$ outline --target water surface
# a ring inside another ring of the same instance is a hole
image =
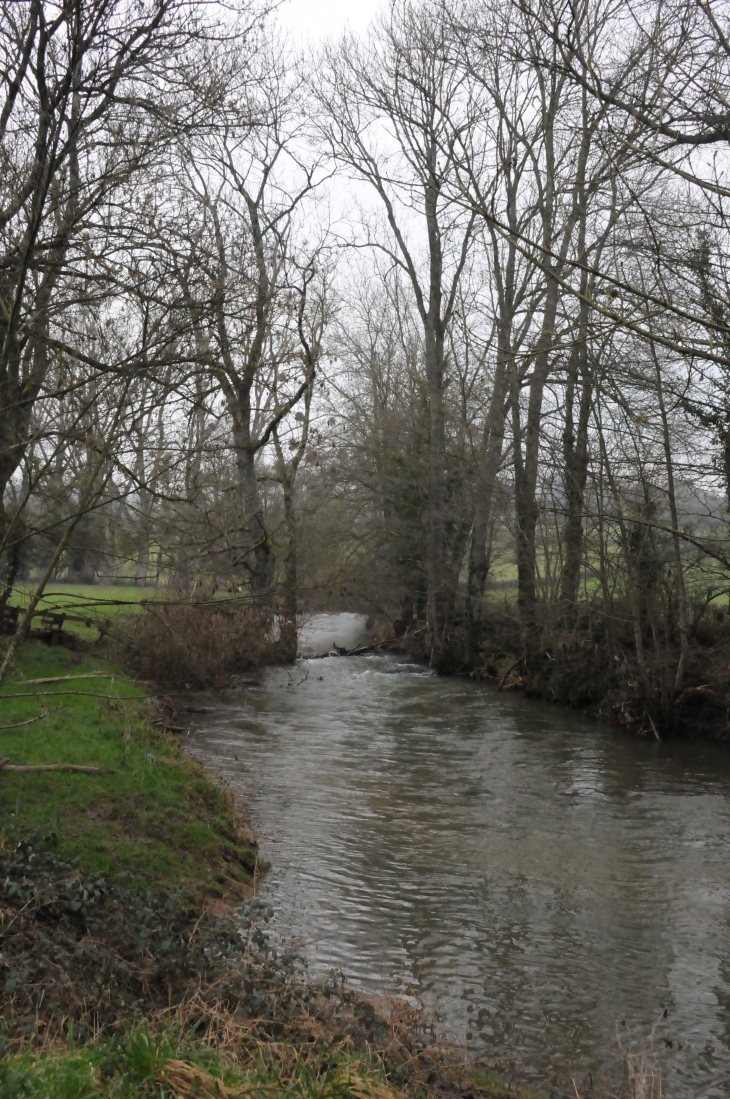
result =
[[[260,687],[226,695],[190,736],[191,746],[240,790],[260,836],[262,852],[273,864],[260,893],[275,909],[277,935],[297,941],[315,973],[339,967],[351,985],[374,991],[406,988],[417,993],[473,1052],[516,1076],[558,1086],[616,1067],[616,1032],[628,1043],[640,1041],[661,1017],[655,1037],[669,1099],[730,1096],[730,749],[717,744],[658,743],[603,727],[562,709],[502,694],[466,680],[437,678],[426,669],[390,655],[313,659],[267,673]],[[301,638],[304,651],[327,651],[334,641],[349,648],[364,638],[362,620],[355,616],[320,616]]]

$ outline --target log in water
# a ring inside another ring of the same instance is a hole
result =
[[[272,867],[260,892],[275,908],[277,936],[297,940],[314,974],[338,967],[355,988],[414,990],[473,1051],[520,1078],[557,1085],[614,1068],[618,1062],[617,1033],[626,1048],[643,1043],[658,1020],[653,1044],[670,1099],[730,1096],[730,747],[705,743],[658,743],[590,722],[572,713],[459,679],[444,679],[392,655],[322,659],[268,672],[259,688],[221,697],[190,738],[192,749],[241,789]],[[362,620],[355,616],[317,616],[301,640],[307,652],[323,652],[335,642],[349,648],[363,638]]]

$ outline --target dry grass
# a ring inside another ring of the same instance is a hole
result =
[[[300,985],[282,991],[280,1010],[274,1026],[268,1014],[259,1017],[235,1013],[226,997],[212,1001],[209,988],[201,988],[179,1007],[163,1010],[124,1033],[104,1034],[76,1049],[72,1040],[49,1042],[41,1053],[27,1045],[0,1059],[0,1099],[22,1095],[29,1099],[204,1099],[266,1099],[284,1095],[292,1099],[438,1099],[528,1099],[534,1095],[493,1080],[476,1080],[456,1051],[424,1041],[422,1021],[409,1005],[391,1004],[392,1023],[387,1024],[362,1006],[364,1002],[326,985],[316,987]]]
[[[588,1089],[580,1088],[574,1083],[575,1099],[666,1099],[661,1067],[656,1045],[656,1032],[665,1017],[661,1016],[655,1023],[647,1037],[638,1041],[633,1048],[628,1037],[617,1030],[617,1043],[620,1061],[621,1081],[614,1086],[607,1081],[591,1082]]]

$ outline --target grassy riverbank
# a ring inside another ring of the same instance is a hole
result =
[[[249,1096],[259,1099],[285,1095],[291,1099],[423,1099],[435,1093],[448,1099],[472,1096],[482,1099],[542,1099],[535,1091],[509,1086],[486,1074],[461,1075],[452,1065],[450,1079],[440,1073],[420,1071],[394,1055],[394,1050],[361,1049],[352,1039],[312,1034],[303,1042],[294,1038],[283,1042],[251,1041],[250,1034],[238,1033],[209,1042],[194,1039],[177,1029],[161,1031],[142,1026],[115,1039],[74,1047],[72,1043],[42,1055],[28,1051],[0,1059],[0,1099],[142,1099],[242,1099]],[[428,1084],[438,1076],[438,1087]]]
[[[0,841],[5,849],[17,839],[32,836],[52,842],[62,858],[80,858],[82,869],[110,874],[127,869],[145,883],[184,885],[204,896],[241,896],[256,872],[257,854],[225,796],[181,750],[173,737],[153,728],[155,712],[144,692],[125,681],[117,670],[97,657],[32,643],[20,650],[17,672],[0,689],[0,757],[12,765],[43,765],[64,763],[101,769],[99,773],[35,772],[1,772],[0,777]],[[49,683],[27,683],[38,679],[58,679]]]
[[[404,1096],[459,1096],[467,1089],[491,1099],[527,1094],[467,1071],[457,1058],[433,1047],[417,1014],[394,1004],[388,1023],[338,983],[311,985],[293,959],[273,952],[262,930],[266,912],[249,898],[237,923],[227,918],[228,907],[251,893],[260,865],[255,845],[224,793],[182,751],[172,736],[155,727],[155,703],[100,657],[32,643],[20,650],[17,671],[0,692],[0,846],[0,1099],[126,1099],[133,1096],[168,1099],[287,1095],[297,1099],[394,1099]],[[98,769],[91,771],[12,771],[7,768],[61,764]]]

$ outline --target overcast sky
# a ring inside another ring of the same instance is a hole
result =
[[[382,4],[382,0],[284,0],[279,9],[279,21],[282,26],[304,40],[309,39],[314,42],[330,36],[337,37],[348,24],[352,30],[358,32],[365,29]]]

